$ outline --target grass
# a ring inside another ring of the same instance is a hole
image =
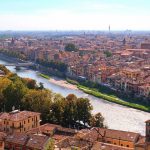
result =
[[[46,79],[50,79],[51,78],[47,75],[41,73],[38,75]]]
[[[78,89],[79,89],[86,93],[94,96],[100,98],[104,99],[104,100],[119,104],[125,106],[126,106],[140,110],[148,112],[150,112],[150,106],[138,104],[132,102],[128,102],[121,99],[113,95],[108,95],[100,92],[95,89],[89,88],[78,84]]]
[[[67,78],[66,81],[71,84],[76,85],[80,84],[77,82],[78,81],[72,80]]]

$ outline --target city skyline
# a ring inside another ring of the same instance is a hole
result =
[[[146,0],[131,0],[133,1],[128,0],[124,1],[120,0],[85,0],[82,1],[78,0],[74,1],[68,0],[54,0],[56,1],[48,0],[37,0],[39,1],[33,0],[28,1],[22,0],[1,0],[0,5],[0,18],[1,22],[0,26],[0,30],[108,30],[109,24],[112,30],[150,30],[149,25],[150,27],[149,15],[150,17],[149,5],[150,7],[150,1]]]

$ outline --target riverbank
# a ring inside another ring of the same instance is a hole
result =
[[[147,106],[134,103],[125,101],[117,97],[110,96],[105,94],[93,89],[80,85],[77,86],[78,88],[79,89],[86,93],[94,96],[100,98],[104,99],[104,100],[119,104],[125,106],[140,110],[148,112],[150,112],[150,106],[147,105]]]
[[[50,76],[40,73],[39,76],[43,77],[44,78],[49,80],[50,78]]]
[[[77,86],[69,83],[65,80],[56,78],[50,78],[49,81],[50,82],[60,86],[63,87],[74,90],[77,90],[79,88]]]
[[[86,86],[81,85],[76,81],[68,79],[53,78],[50,78],[49,76],[42,73],[41,73],[38,75],[44,78],[49,80],[49,82],[50,82],[61,87],[67,88],[73,90],[77,90],[77,89],[81,90],[85,93],[89,94],[102,99],[106,101],[107,101],[121,105],[136,109],[148,112],[150,112],[150,106],[142,105],[143,104],[138,104],[131,102],[130,102],[123,100],[122,99],[115,96],[112,96],[112,95],[101,92],[92,88],[90,88]],[[15,62],[19,61],[19,59],[10,57],[8,56],[6,56],[2,54],[1,56],[0,54],[0,59],[4,60],[8,62]]]
[[[150,106],[146,105],[138,104],[131,102],[126,101],[114,95],[107,94],[99,91],[97,89],[86,87],[88,86],[84,86],[80,84],[76,81],[68,79],[67,78],[67,82],[72,83],[70,84],[76,85],[78,89],[83,91],[83,92],[94,96],[110,102],[111,102],[121,105],[136,109],[148,112],[150,112]]]

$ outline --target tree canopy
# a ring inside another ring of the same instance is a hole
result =
[[[104,120],[101,114],[96,114],[98,115],[93,116],[91,112],[93,108],[88,98],[77,98],[74,94],[70,94],[66,97],[64,97],[60,94],[53,93],[53,92],[49,90],[44,88],[43,84],[41,85],[37,85],[35,81],[31,79],[21,78],[16,75],[17,74],[10,73],[9,75],[4,77],[0,78],[0,105],[3,110],[2,109],[0,110],[4,111],[4,104],[5,106],[5,111],[11,111],[13,106],[17,109],[33,111],[40,112],[41,114],[41,118],[43,123],[52,123],[59,124],[65,127],[79,128],[79,124],[81,125],[82,123],[82,128],[85,128],[87,126],[98,126],[103,127],[103,120]]]
[[[70,43],[68,43],[67,45],[66,43],[65,50],[66,51],[70,52],[74,51],[78,51],[78,49],[74,44]]]

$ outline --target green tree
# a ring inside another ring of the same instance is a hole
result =
[[[65,47],[65,51],[70,51],[68,52],[77,51],[78,50],[74,44],[70,43],[68,43]]]
[[[83,122],[84,124],[84,125],[89,122],[89,121],[91,117],[91,112],[93,108],[91,104],[90,103],[89,99],[85,98],[78,98],[77,103],[77,116],[78,120]]]
[[[105,57],[111,57],[112,55],[113,54],[109,51],[107,50],[105,52],[104,50],[104,54],[107,56]]]
[[[76,101],[77,103],[77,98],[74,94],[70,94],[66,97],[65,102],[65,108],[63,114],[63,125],[70,127],[71,126],[77,121],[77,114],[76,116],[77,112],[77,108]]]
[[[22,108],[25,109],[33,111],[40,112],[41,114],[42,120],[43,122],[47,122],[48,117],[50,109],[52,97],[52,92],[49,90],[38,90],[32,89],[34,90],[29,90],[23,98],[21,102],[22,102]]]
[[[40,82],[39,85],[39,89],[42,89],[40,90],[44,89],[44,86],[42,82]]]
[[[3,108],[3,106],[5,102],[5,98],[3,92],[12,82],[12,81],[7,78],[0,78],[0,108]]]
[[[17,108],[18,108],[21,103],[21,100],[27,92],[27,88],[26,87],[21,80],[16,80],[16,81],[8,85],[7,87],[3,92],[3,94],[6,100],[6,109],[7,111],[11,111],[13,105],[14,106]]]
[[[55,148],[54,140],[51,138],[46,146],[44,150],[54,150]]]
[[[63,120],[63,115],[65,107],[65,102],[64,97],[63,97],[59,94],[55,94],[54,99],[53,97],[54,100],[52,104],[51,105],[50,110],[50,114],[49,121],[53,123],[60,124],[62,124]]]
[[[4,72],[6,75],[10,73],[10,72],[5,66],[1,65],[0,66],[0,70],[4,71]]]

